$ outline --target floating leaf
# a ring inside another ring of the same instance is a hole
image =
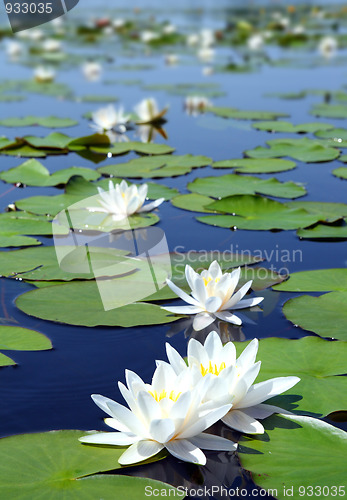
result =
[[[207,209],[206,206],[210,204],[215,200],[207,196],[194,193],[189,194],[181,195],[174,197],[171,201],[174,206],[182,209],[196,212],[207,213],[213,213],[216,211]]]
[[[19,235],[10,231],[6,232],[0,231],[0,248],[18,247],[27,246],[41,245],[41,242],[33,238]]]
[[[70,151],[78,151],[83,148],[95,146],[96,147],[103,146],[107,146],[111,145],[109,137],[105,134],[100,134],[96,133],[91,135],[78,138],[72,140],[71,138],[67,145]]]
[[[60,118],[53,116],[47,117],[43,117],[27,116],[23,118],[8,118],[0,120],[0,126],[9,127],[19,127],[38,126],[50,128],[62,128],[71,127],[77,125],[78,123],[77,121],[67,118]]]
[[[241,159],[228,160],[216,162],[212,164],[213,168],[234,168],[235,172],[242,173],[271,173],[285,171],[293,169],[296,167],[296,164],[292,161],[281,159],[250,159],[245,158]]]
[[[157,178],[172,177],[182,175],[189,173],[192,169],[209,165],[212,161],[210,157],[187,155],[181,156],[161,155],[151,158],[145,157],[132,160],[126,163],[101,167],[97,170],[103,174],[112,175],[117,177],[136,178]]]
[[[289,280],[281,284],[274,287],[274,289],[279,291],[300,292],[314,292],[319,291],[323,292],[340,291],[347,291],[347,269],[320,269],[322,270],[304,271],[291,274]]]
[[[123,143],[117,143],[112,145],[108,147],[100,147],[92,146],[91,148],[93,152],[105,154],[111,153],[113,155],[122,155],[133,151],[140,154],[153,155],[161,155],[168,154],[172,153],[175,149],[165,144],[159,144],[136,142],[127,142]]]
[[[306,138],[300,139],[277,139],[266,141],[270,148],[260,147],[256,147],[255,149],[246,151],[245,154],[252,158],[275,158],[288,156],[300,161],[307,162],[320,162],[333,160],[339,157],[340,152],[336,149],[323,144],[319,141]]]
[[[78,101],[92,103],[113,103],[118,101],[119,100],[117,96],[111,95],[106,95],[100,94],[102,95],[85,95],[77,98],[76,100]]]
[[[77,500],[94,500],[102,495],[103,500],[114,500],[115,496],[129,500],[143,499],[146,486],[164,491],[167,496],[174,496],[170,491],[176,491],[173,487],[161,482],[138,477],[131,477],[120,475],[103,474],[99,473],[121,468],[117,460],[126,449],[119,447],[101,447],[83,445],[77,440],[88,433],[84,431],[65,430],[35,434],[27,434],[5,438],[0,441],[0,455],[1,459],[0,474],[0,494],[2,498],[20,498],[24,500],[29,500],[40,497],[55,500],[66,498]],[[28,456],[30,456],[30,464],[28,464]]]
[[[321,202],[299,201],[287,202],[288,206],[296,208],[302,208],[306,210],[306,211],[319,217],[319,220],[323,220],[329,222],[334,222],[342,218],[347,216],[347,204],[330,202]]]
[[[306,330],[311,331],[323,337],[335,338],[343,340],[347,340],[347,332],[346,328],[347,316],[347,312],[346,308],[347,292],[338,291],[329,293],[318,297],[306,296],[302,296],[291,299],[284,304],[283,311],[288,320]]]
[[[339,178],[343,179],[347,179],[347,167],[340,167],[336,169],[335,169],[332,171],[333,175]]]
[[[313,495],[323,495],[332,498],[341,491],[344,496],[345,474],[345,466],[344,462],[347,450],[347,433],[320,420],[308,417],[292,416],[273,416],[264,421],[266,431],[265,435],[251,437],[243,437],[241,441],[242,449],[240,455],[240,461],[242,466],[251,472],[255,483],[279,500],[286,499],[290,497],[297,498]],[[316,450],[318,441],[320,445],[320,453],[312,453],[312,450]]]
[[[253,124],[253,127],[259,130],[263,130],[271,132],[296,133],[314,133],[318,131],[322,131],[332,129],[334,128],[333,125],[317,122],[300,124],[296,126],[289,122],[285,121],[265,121]]]
[[[321,103],[313,106],[310,112],[312,115],[321,117],[330,118],[347,118],[347,106],[342,105],[340,104],[336,105],[336,104]]]
[[[341,226],[335,226],[323,225],[321,224],[311,229],[298,229],[297,234],[300,238],[307,239],[313,239],[311,240],[318,239],[347,239],[347,225]]]
[[[211,225],[228,228],[234,228],[253,230],[266,230],[277,229],[290,230],[311,225],[319,220],[314,214],[310,214],[303,209],[291,208],[286,205],[276,201],[259,196],[244,195],[242,196],[231,196],[215,202],[208,206],[207,208],[236,215],[222,215],[202,216],[197,218],[198,221]]]
[[[23,138],[25,142],[34,148],[43,149],[66,149],[68,145],[71,141],[71,137],[58,132],[54,132],[43,138],[38,137],[34,136],[27,136]]]
[[[0,94],[0,102],[20,102],[25,100],[26,99],[25,96],[12,94]]]
[[[324,416],[338,410],[347,410],[347,401],[341,400],[341,394],[345,394],[347,387],[347,377],[341,377],[345,372],[345,361],[347,353],[347,342],[329,342],[319,338],[310,336],[299,339],[288,339],[272,338],[262,339],[259,343],[259,348],[257,357],[262,363],[261,370],[255,382],[261,382],[274,377],[297,376],[301,378],[300,382],[281,396],[275,398],[279,406],[290,411],[311,413],[315,413]],[[245,347],[245,342],[237,342],[236,347],[239,355]],[[334,359],[333,363],[326,362]],[[299,398],[293,398],[296,394]]]
[[[293,182],[287,182],[283,183],[274,178],[266,179],[250,176],[242,176],[234,174],[229,174],[224,176],[214,177],[198,178],[194,181],[188,184],[188,189],[196,193],[217,198],[242,194],[253,194],[257,193],[271,196],[287,198],[295,198],[305,195],[306,191],[304,187]]]
[[[239,110],[234,108],[222,107],[209,107],[208,111],[218,116],[225,118],[229,118],[245,120],[270,120],[274,119],[289,116],[285,113],[273,112],[261,111]]]
[[[13,235],[52,235],[52,222],[47,218],[38,216],[24,212],[15,211],[2,214],[0,214],[0,221],[1,233],[10,233]],[[58,227],[56,231],[60,234],[65,234],[67,233],[66,229],[62,227]]]
[[[346,141],[347,141],[347,130],[342,128],[334,128],[330,130],[321,130],[316,132],[315,135],[320,138],[325,139],[331,139],[337,141],[339,146],[339,142]]]
[[[0,326],[0,350],[23,351],[37,351],[48,350],[52,348],[52,345],[49,339],[44,335],[36,331],[24,328],[12,326]],[[16,364],[14,361],[9,358],[10,362],[8,362],[0,356],[0,366],[6,366]]]
[[[67,183],[72,176],[80,176],[88,180],[97,180],[100,176],[98,173],[91,169],[79,167],[73,167],[50,174],[49,170],[36,160],[35,159],[31,159],[19,166],[0,173],[0,179],[6,182],[15,184],[16,183],[20,183],[24,185],[37,186],[54,186]]]
[[[16,304],[19,309],[29,315],[42,319],[68,324],[92,327],[97,326],[115,326],[128,327],[170,323],[177,320],[178,316],[174,317],[157,305],[146,303],[135,303],[106,311],[101,300],[96,281],[73,282],[51,287],[34,290],[26,293],[17,298]],[[118,286],[116,278],[113,286]],[[111,279],[108,284],[112,285]]]

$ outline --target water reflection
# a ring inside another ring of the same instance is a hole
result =
[[[169,330],[167,331],[166,336],[170,338],[179,333],[184,332],[184,336],[188,339],[193,338],[203,343],[205,342],[206,338],[211,331],[216,331],[224,344],[230,341],[244,341],[246,337],[242,330],[242,326],[238,326],[222,321],[216,321],[202,330],[196,332],[193,328],[194,317],[189,318],[180,320],[172,324]]]

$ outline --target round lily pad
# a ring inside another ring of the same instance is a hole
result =
[[[263,159],[244,158],[240,159],[227,160],[216,162],[212,164],[213,168],[234,168],[235,172],[242,173],[269,173],[280,172],[294,169],[296,166],[295,162],[289,160],[279,159]]]
[[[320,224],[311,229],[299,229],[296,234],[301,238],[306,239],[319,240],[332,239],[343,240],[347,239],[347,225],[341,226],[332,226]]]
[[[16,326],[4,326],[0,325],[0,350],[20,351],[35,351],[48,350],[52,348],[52,345],[49,339],[44,335],[36,331]],[[12,359],[5,356],[0,356],[0,366],[7,366],[17,364]]]
[[[259,130],[263,130],[272,132],[293,133],[314,133],[318,131],[323,131],[333,129],[333,125],[317,122],[300,124],[296,126],[289,122],[285,121],[266,121],[253,124],[253,127]],[[318,134],[315,135],[319,136]]]
[[[274,287],[277,291],[302,292],[312,292],[319,291],[323,292],[327,291],[347,291],[347,269],[324,269],[320,270],[298,272],[291,274],[289,280]]]

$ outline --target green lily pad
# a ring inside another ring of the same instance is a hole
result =
[[[44,158],[48,155],[53,154],[51,150],[36,149],[28,145],[19,145],[19,146],[11,148],[1,150],[1,154],[8,156],[14,156],[19,158],[23,157],[24,158]]]
[[[347,312],[346,308],[347,292],[341,291],[336,292],[331,292],[318,297],[306,296],[302,296],[291,299],[284,304],[283,311],[288,320],[304,329],[315,333],[323,337],[335,338],[342,340],[347,340],[346,322],[347,322]]]
[[[116,102],[120,99],[119,98],[113,95],[96,95],[88,94],[90,95],[86,95],[79,97],[76,98],[77,101],[92,103],[112,103]]]
[[[178,320],[179,316],[174,317],[157,305],[140,302],[105,311],[101,300],[96,282],[89,281],[87,282],[73,282],[46,288],[37,289],[26,293],[17,298],[16,304],[19,309],[28,315],[47,320],[61,323],[91,327],[96,326],[111,326],[130,327],[142,325],[164,324]],[[111,288],[117,286],[117,279],[113,280],[108,280]]]
[[[47,117],[43,117],[27,116],[23,118],[8,118],[0,120],[0,126],[9,127],[19,127],[38,126],[50,128],[65,128],[75,126],[79,123],[74,120],[67,118],[61,118],[53,116]]]
[[[330,130],[321,130],[316,132],[315,135],[320,138],[324,139],[328,139],[337,140],[341,139],[341,143],[343,141],[347,141],[347,130],[342,128],[334,128]]]
[[[265,121],[253,124],[253,127],[257,129],[272,132],[295,133],[314,133],[318,131],[323,131],[333,129],[333,125],[328,124],[324,123],[315,122],[311,123],[305,123],[297,125],[296,126],[289,122],[285,121]],[[317,134],[317,136],[322,137]]]
[[[322,103],[321,104],[317,104],[313,106],[310,112],[311,115],[327,118],[347,118],[347,106],[339,104],[338,105],[334,104]]]
[[[151,155],[164,155],[172,153],[175,149],[165,144],[159,144],[136,142],[126,142],[124,143],[117,143],[112,145],[108,147],[100,147],[92,146],[91,150],[96,153],[105,154],[111,153],[113,155],[122,155],[133,151],[140,154]]]
[[[20,102],[25,100],[26,98],[25,96],[13,94],[0,94],[0,102]]]
[[[301,208],[312,214],[319,216],[319,220],[323,220],[329,222],[334,222],[344,217],[347,217],[347,204],[340,203],[326,202],[295,201],[286,203],[288,206],[296,208]]]
[[[41,242],[34,238],[19,235],[10,231],[6,232],[0,231],[0,248],[19,247],[26,246],[30,246],[41,245]]]
[[[332,171],[333,175],[339,178],[343,179],[347,179],[347,167],[340,167],[336,169],[335,169]]]
[[[0,469],[0,494],[2,498],[20,498],[24,500],[29,500],[40,497],[53,499],[72,498],[78,500],[94,500],[102,495],[103,500],[114,500],[115,496],[132,500],[145,499],[146,486],[164,491],[167,496],[172,496],[173,487],[161,482],[142,478],[99,473],[121,468],[117,461],[126,448],[111,446],[98,447],[83,445],[77,440],[88,433],[84,431],[65,430],[35,434],[27,434],[5,438],[0,441],[0,453],[2,457]],[[29,466],[27,456],[31,456]]]
[[[215,215],[198,217],[197,220],[210,225],[227,228],[235,228],[251,230],[268,230],[275,229],[290,230],[309,226],[317,222],[318,217],[302,209],[289,207],[279,202],[259,196],[242,195],[240,196],[231,196],[210,204],[207,208],[213,210],[236,215]]]
[[[341,377],[346,371],[345,362],[347,351],[347,342],[329,342],[317,337],[306,337],[299,339],[291,339],[269,338],[260,340],[257,359],[262,361],[261,369],[256,382],[261,382],[274,377],[297,376],[302,380],[283,395],[275,398],[277,404],[282,408],[292,412],[318,414],[324,416],[339,410],[347,410],[347,401],[342,399],[341,395],[346,393],[347,387],[347,377]],[[239,355],[244,348],[245,343],[237,342],[236,347]],[[294,394],[300,397],[294,399]],[[334,362],[327,362],[327,360],[334,360]]]
[[[340,291],[347,291],[347,269],[321,269],[323,270],[304,271],[291,274],[289,280],[281,284],[274,287],[274,289],[279,291],[300,292],[312,292],[319,291],[323,292]]]
[[[347,155],[343,155],[339,157],[339,161],[344,162],[342,163],[347,163]],[[0,149],[1,147],[1,139],[0,141]]]
[[[37,351],[48,350],[52,348],[51,341],[44,335],[36,331],[24,328],[12,326],[0,326],[0,350],[23,351]],[[7,366],[17,364],[10,358],[7,360],[0,357],[0,366]]]
[[[250,437],[243,437],[240,443],[241,447],[240,460],[242,466],[251,472],[255,483],[279,500],[283,500],[291,497],[296,499],[313,495],[322,496],[333,498],[341,492],[342,497],[345,493],[345,473],[344,460],[347,450],[347,433],[320,420],[308,417],[292,416],[273,416],[264,421],[266,431],[265,435]],[[320,443],[320,453],[312,453],[317,447],[317,443]]]
[[[112,175],[117,177],[136,178],[157,178],[172,177],[186,174],[192,171],[192,169],[209,165],[212,161],[211,158],[203,156],[183,155],[185,156],[158,155],[152,158],[145,157],[132,160],[126,163],[101,167],[97,170],[103,174]]]
[[[191,194],[180,195],[173,198],[171,202],[175,207],[190,211],[205,213],[215,213],[215,211],[207,209],[206,206],[210,204],[215,200],[207,196],[194,193],[189,193]]]
[[[79,167],[73,167],[61,170],[50,175],[50,171],[35,159],[30,159],[21,165],[4,172],[0,172],[0,179],[6,182],[15,184],[16,183],[33,186],[54,186],[67,183],[72,176],[80,176],[88,180],[97,180],[100,176],[98,173],[91,169]]]
[[[297,234],[300,238],[307,239],[317,240],[324,239],[340,239],[342,240],[347,239],[347,225],[341,226],[332,226],[320,224],[315,227],[311,229],[298,229]]]
[[[101,146],[106,147],[110,145],[110,141],[109,137],[105,134],[100,134],[96,133],[94,134],[74,139],[70,139],[67,145],[68,149],[72,151],[78,151],[84,148],[93,146],[97,147]]]
[[[209,107],[208,111],[218,116],[225,118],[229,118],[245,120],[272,120],[274,119],[289,116],[285,113],[273,112],[261,111],[239,110],[235,108],[221,107]]]
[[[305,195],[306,191],[304,187],[293,182],[287,182],[283,183],[274,178],[266,179],[250,176],[242,176],[234,174],[223,175],[225,176],[199,178],[187,185],[188,189],[199,194],[216,198],[225,197],[233,195],[246,194],[255,194],[257,193],[272,196],[286,198],[296,198]]]
[[[321,162],[330,161],[338,158],[340,154],[338,150],[321,143],[319,141],[306,138],[300,139],[277,139],[266,141],[270,148],[260,147],[256,147],[255,149],[246,151],[245,154],[252,158],[266,158],[291,157],[299,161],[306,162]]]
[[[58,132],[54,132],[43,138],[38,137],[34,136],[27,136],[22,139],[32,147],[38,149],[55,149],[62,150],[67,149],[68,144],[73,140],[68,136],[64,134]]]
[[[52,222],[47,218],[42,216],[38,216],[24,212],[14,211],[16,212],[11,212],[0,214],[1,233],[10,233],[13,235],[52,235]],[[66,228],[61,227],[57,227],[57,234],[67,234]]]
[[[234,168],[235,172],[242,173],[269,173],[280,172],[294,169],[297,165],[292,161],[281,159],[248,159],[244,158],[242,159],[238,159],[221,161],[213,163],[212,166],[214,168]]]

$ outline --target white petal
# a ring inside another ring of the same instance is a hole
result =
[[[95,404],[106,413],[112,417],[114,416],[107,405],[107,403],[112,401],[113,402],[114,401],[110,399],[101,395],[96,394],[92,394],[91,397]]]
[[[206,300],[207,300],[207,291],[203,277],[197,274],[196,275],[193,284],[192,291],[192,295],[198,302],[200,304],[204,305]]]
[[[205,308],[207,312],[211,313],[215,313],[221,307],[222,303],[222,299],[219,297],[210,297],[206,300],[205,304]]]
[[[130,431],[137,435],[145,435],[147,431],[146,430],[142,422],[127,408],[114,401],[107,402],[107,406],[109,409],[109,414],[117,420],[127,426]]]
[[[248,434],[263,434],[264,430],[263,426],[258,421],[239,410],[232,410],[228,413],[222,418],[222,422],[233,429]]]
[[[292,376],[287,377],[280,377],[271,379],[264,382],[259,383],[255,385],[250,388],[247,394],[242,401],[242,407],[245,408],[256,405],[263,402],[271,397],[276,396],[288,390],[299,382],[300,378]]]
[[[265,299],[262,297],[256,297],[258,298],[245,299],[240,301],[235,305],[232,308],[233,310],[247,308],[253,307],[257,305],[263,301]]]
[[[232,309],[246,294],[250,288],[252,284],[252,280],[251,280],[241,287],[229,300],[223,307],[223,309]]]
[[[242,370],[246,369],[253,364],[254,364],[256,358],[259,345],[259,343],[258,339],[253,339],[240,355],[236,362],[237,366]]]
[[[179,439],[166,443],[165,447],[169,452],[171,454],[177,458],[182,460],[186,462],[189,462],[201,465],[206,465],[206,458],[203,452],[189,441],[184,439]]]
[[[228,311],[219,311],[215,313],[216,317],[222,320],[238,326],[242,325],[242,320],[237,316]]]
[[[116,419],[114,418],[105,418],[104,420],[105,424],[109,426],[118,431],[124,432],[128,434],[129,434],[129,432],[128,427],[123,424]]]
[[[257,419],[263,419],[268,417],[275,413],[291,414],[291,412],[289,412],[278,407],[273,405],[263,404],[260,404],[247,408],[242,409],[243,412],[249,416],[250,416]]]
[[[161,418],[161,413],[160,406],[154,398],[149,392],[141,391],[138,395],[137,399],[138,407],[142,417],[146,422],[147,425],[149,426],[152,420]]]
[[[155,455],[161,451],[164,447],[160,444],[154,441],[148,440],[142,440],[135,443],[126,450],[121,456],[118,461],[122,465],[129,465],[135,463],[141,462]]]
[[[175,426],[173,420],[169,418],[164,419],[152,420],[150,427],[150,434],[152,438],[156,441],[160,443],[165,443],[170,440],[174,436],[175,432]]]
[[[206,365],[208,365],[209,361],[209,359],[206,351],[202,344],[200,342],[193,338],[192,337],[189,341],[187,351],[188,365],[191,367],[194,363]]]
[[[172,282],[168,279],[167,278],[166,282],[169,287],[176,295],[189,304],[197,306],[200,306],[199,302],[190,296],[185,292],[178,287]]]
[[[214,261],[213,261],[209,267],[208,271],[211,278],[214,280],[218,278],[221,278],[222,274],[222,271],[220,266],[216,260]]]
[[[160,206],[165,200],[165,198],[160,198],[148,204],[143,206],[142,208],[137,211],[141,213],[151,211]]]
[[[195,280],[198,275],[191,266],[187,265],[186,264],[185,271],[185,275],[187,282],[191,289],[195,288],[194,287]]]
[[[222,349],[223,349],[223,345],[221,340],[220,337],[217,332],[213,331],[208,334],[208,335],[205,341],[204,347],[210,360],[214,360],[219,354]]]
[[[237,451],[237,443],[231,441],[225,438],[218,436],[206,433],[202,433],[198,435],[189,439],[190,442],[199,448],[208,450],[225,451]]]
[[[171,307],[160,307],[163,309],[169,312],[176,314],[187,314],[187,315],[200,313],[201,309],[202,308],[195,306],[173,306]]]
[[[232,272],[230,275],[230,283],[228,293],[232,296],[236,288],[240,278],[241,268],[239,267],[233,271]]]
[[[207,327],[212,323],[215,321],[215,316],[207,313],[200,313],[195,316],[193,323],[193,328],[195,331],[199,331]]]
[[[166,343],[166,351],[168,359],[171,365],[177,374],[187,369],[187,365],[183,359],[179,354],[170,344]]]
[[[179,435],[180,438],[190,438],[195,436],[199,434],[208,428],[223,417],[230,409],[232,405],[225,405],[210,411],[203,416],[199,417],[197,421],[193,422],[192,425],[186,427]]]
[[[84,436],[78,439],[82,442],[88,444],[112,445],[121,446],[126,446],[132,444],[138,440],[137,436],[124,433],[120,432],[108,432],[106,433],[100,433],[89,435]]]

